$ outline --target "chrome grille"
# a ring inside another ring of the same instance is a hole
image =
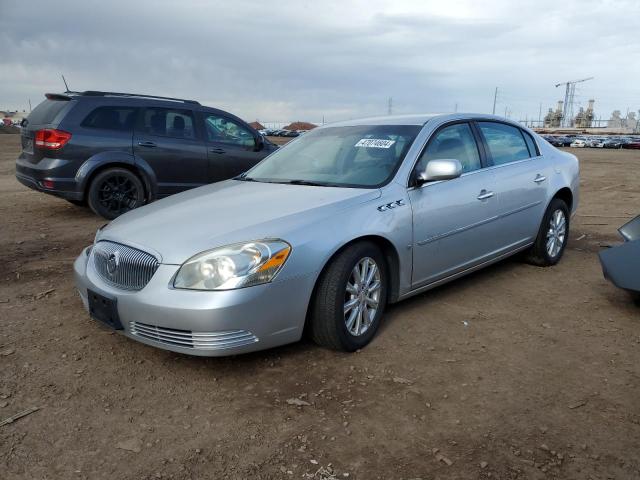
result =
[[[136,322],[130,322],[129,327],[132,335],[165,344],[184,348],[203,349],[213,349],[218,350],[248,345],[259,341],[252,333],[244,330],[239,330],[212,332],[194,332],[187,330],[182,330],[163,327]]]
[[[137,291],[145,287],[151,279],[158,267],[159,262],[153,255],[128,246],[108,241],[100,241],[94,245],[92,250],[93,262],[95,269],[102,279],[109,284],[120,289]]]

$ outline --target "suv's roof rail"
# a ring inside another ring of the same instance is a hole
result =
[[[199,101],[168,97],[140,94],[127,93],[115,92],[91,91],[85,91],[80,93],[81,96],[108,96],[133,97],[155,99],[166,100],[187,103],[191,104],[200,105]]]

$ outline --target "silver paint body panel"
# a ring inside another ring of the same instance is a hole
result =
[[[116,300],[125,335],[153,346],[195,355],[226,355],[263,349],[297,341],[301,338],[308,308],[317,279],[325,265],[340,248],[356,239],[370,236],[385,239],[394,247],[399,263],[397,300],[411,296],[516,253],[533,243],[547,205],[560,189],[569,188],[573,194],[572,214],[577,209],[579,197],[579,165],[575,156],[558,150],[531,131],[541,152],[539,157],[466,173],[457,179],[427,183],[419,187],[409,187],[409,177],[426,142],[440,126],[453,121],[472,119],[508,121],[491,115],[455,114],[379,118],[345,122],[328,126],[392,123],[424,125],[391,182],[379,189],[359,189],[259,183],[229,180],[187,191],[153,203],[119,217],[99,232],[96,239],[117,242],[151,253],[161,262],[149,284],[139,291],[123,291],[108,285],[94,270],[88,256],[83,251],[74,264],[76,284],[86,308],[88,288]],[[292,245],[292,253],[272,283],[229,291],[190,291],[173,289],[172,279],[182,263],[197,253],[225,245],[266,238],[280,238]],[[252,333],[259,341],[229,349],[195,349],[159,343],[132,335],[129,326],[132,321],[165,328],[210,333],[242,330]],[[484,191],[494,194],[478,200]]]

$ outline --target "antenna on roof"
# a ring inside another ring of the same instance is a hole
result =
[[[62,79],[65,85],[66,91],[65,89],[65,93],[71,92],[70,91],[68,85],[65,78],[63,74],[61,74]]]

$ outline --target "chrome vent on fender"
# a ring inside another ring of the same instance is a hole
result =
[[[105,282],[119,289],[135,291],[140,290],[146,286],[157,270],[159,263],[155,256],[140,250],[114,242],[106,241],[99,241],[94,245],[91,253],[95,270]]]
[[[130,322],[129,327],[132,335],[164,344],[173,346],[186,348],[220,350],[247,345],[258,342],[258,338],[250,332],[243,330],[238,330],[211,332],[193,332],[189,330],[182,330],[157,326],[138,322]]]

